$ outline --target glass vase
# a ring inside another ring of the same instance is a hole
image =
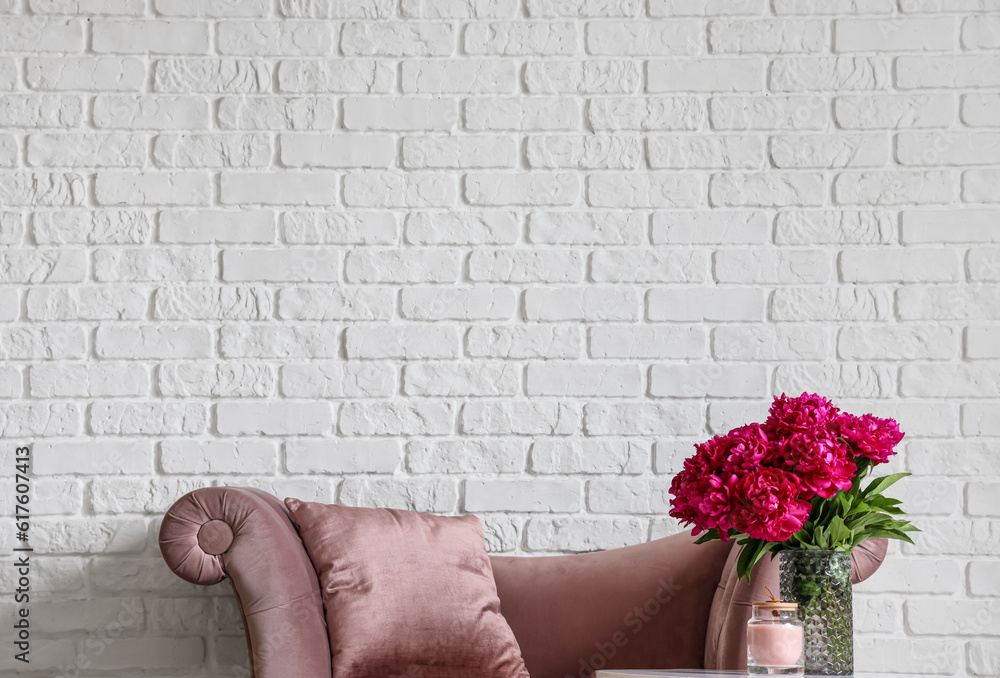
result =
[[[798,603],[798,615],[804,626],[805,673],[819,675],[853,675],[853,609],[850,553],[838,551],[798,550],[783,550],[779,556],[780,587],[781,599]]]

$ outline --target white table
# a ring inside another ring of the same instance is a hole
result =
[[[595,678],[650,678],[654,677],[667,678],[730,678],[734,676],[747,676],[746,671],[708,671],[696,669],[654,670],[634,670],[617,669],[597,671]]]

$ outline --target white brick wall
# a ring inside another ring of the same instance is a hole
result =
[[[980,0],[0,0],[0,430],[7,479],[14,445],[34,442],[33,675],[160,675],[244,676],[245,648],[233,596],[186,585],[165,569],[155,545],[157,518],[181,493],[210,484],[240,484],[312,500],[481,515],[494,552],[540,554],[616,547],[674,533],[666,489],[693,443],[762,415],[777,392],[820,391],[850,409],[897,417],[908,437],[892,468],[916,474],[899,489],[922,532],[915,547],[893,545],[883,570],[856,591],[860,672],[1000,677],[1000,1]],[[12,568],[0,568],[5,616],[16,584]],[[0,674],[17,669],[9,649],[0,655]],[[4,529],[0,558],[8,562],[13,531]],[[12,515],[12,485],[7,481],[0,510]]]

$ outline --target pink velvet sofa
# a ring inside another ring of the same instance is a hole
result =
[[[736,581],[735,562],[739,549],[731,542],[696,545],[686,532],[639,545],[593,553],[546,557],[491,557],[502,612],[515,634],[531,678],[564,678],[590,675],[592,670],[606,668],[682,668],[743,669],[746,663],[745,626],[750,614],[749,601],[764,599],[764,584],[777,591],[777,559],[763,558],[752,575],[752,586]],[[330,678],[331,670],[330,650],[317,575],[280,499],[262,491],[236,486],[199,489],[182,497],[169,509],[160,527],[159,542],[163,558],[179,577],[194,584],[213,585],[229,577],[235,590],[246,633],[252,675],[258,678]],[[855,584],[873,574],[885,556],[886,540],[868,540],[853,552],[853,577]]]

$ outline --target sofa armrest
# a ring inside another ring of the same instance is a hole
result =
[[[746,666],[746,625],[752,613],[751,602],[769,599],[763,588],[767,586],[777,594],[779,587],[779,559],[766,556],[756,564],[751,572],[751,584],[737,578],[736,562],[742,548],[733,543],[713,600],[705,646],[705,668],[717,670],[744,670]],[[852,583],[857,584],[871,576],[880,566],[886,555],[888,544],[888,539],[867,539],[852,550]]]
[[[252,676],[256,678],[298,678],[303,676],[329,678],[333,669],[318,577],[294,526],[277,498],[256,489],[233,487],[210,487],[196,490],[180,498],[166,513],[159,531],[160,550],[169,567],[182,579],[200,585],[213,585],[228,577],[232,581],[245,629]]]

